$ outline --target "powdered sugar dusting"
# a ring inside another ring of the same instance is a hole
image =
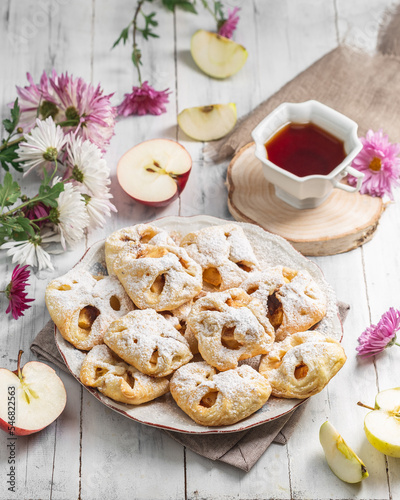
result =
[[[89,389],[102,402],[132,419],[156,426],[166,427],[179,432],[210,433],[218,433],[233,432],[254,426],[275,418],[289,411],[299,404],[300,400],[280,399],[271,397],[266,405],[244,421],[224,427],[213,428],[200,426],[187,417],[175,404],[169,393],[150,403],[130,409],[125,405],[114,402],[93,390]],[[324,279],[321,272],[317,266],[293,249],[290,244],[281,238],[272,235],[258,227],[242,223],[235,224],[243,229],[253,248],[261,267],[281,265],[295,269],[307,269],[326,295],[328,303],[327,314],[319,326],[325,334],[340,339],[342,332],[337,313],[336,299],[333,291]],[[210,225],[226,225],[226,221],[211,217],[197,216],[191,218],[169,217],[156,221],[152,224],[168,231],[180,232],[182,236]],[[57,344],[63,354],[72,373],[78,377],[80,365],[85,354],[75,349],[57,333]],[[100,242],[90,249],[79,265],[79,269],[101,269],[104,262],[104,244]]]

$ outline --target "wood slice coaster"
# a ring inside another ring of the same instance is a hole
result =
[[[313,209],[297,209],[285,203],[276,196],[274,186],[265,179],[262,170],[262,164],[254,155],[255,147],[252,142],[241,149],[232,160],[228,168],[227,178],[228,190],[228,209],[237,221],[254,223],[273,233],[283,237],[290,241],[297,250],[307,256],[321,256],[342,253],[358,247],[371,239],[376,229],[385,206],[381,198],[335,189],[325,202]]]

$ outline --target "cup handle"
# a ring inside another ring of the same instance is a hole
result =
[[[343,190],[349,192],[358,192],[360,189],[362,185],[363,177],[364,179],[365,174],[350,166],[349,166],[342,172],[346,175],[349,174],[357,178],[357,182],[356,186],[350,186],[346,184],[339,182],[336,183],[335,187]]]

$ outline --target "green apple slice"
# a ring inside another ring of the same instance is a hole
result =
[[[246,61],[248,53],[244,47],[229,39],[221,36],[216,33],[209,32],[204,30],[199,30],[192,36],[191,43],[191,53],[194,60],[197,65],[203,72],[212,77],[222,79],[226,78],[236,73],[242,68]]]
[[[237,122],[237,115],[236,106],[233,102],[228,104],[218,104],[199,107],[193,107],[184,109],[177,117],[178,123],[181,129],[191,138],[200,141],[212,141],[223,137],[229,133]]]
[[[365,465],[355,453],[348,445],[330,422],[327,421],[321,426],[319,435],[320,441],[325,453],[326,459],[330,468],[336,476],[344,482],[353,483],[358,483],[369,475]]]
[[[377,394],[375,402],[376,409],[367,414],[364,421],[364,428],[368,441],[379,451],[390,456],[400,458],[400,387],[383,391]]]

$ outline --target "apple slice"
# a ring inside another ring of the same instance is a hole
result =
[[[375,448],[386,455],[394,457],[400,458],[400,387],[389,389],[378,393],[375,400],[375,409],[367,414],[364,421],[364,429],[368,440]]]
[[[136,201],[149,206],[158,207],[166,206],[178,197],[186,185],[192,166],[192,161],[191,157],[185,148],[177,142],[166,139],[153,139],[141,143],[135,146],[122,156],[118,163],[117,170],[117,178],[123,190]]]
[[[194,60],[197,65],[203,72],[212,77],[222,79],[226,78],[236,73],[242,68],[246,61],[248,53],[244,47],[229,39],[221,36],[216,33],[210,32],[203,30],[199,30],[192,35],[191,44],[191,53]]]
[[[66,404],[66,391],[63,383],[54,370],[44,363],[33,361],[26,363],[21,371],[20,365],[22,350],[18,356],[18,368],[16,372],[0,368],[0,428],[11,435],[28,435],[39,431],[51,424],[62,412]]]
[[[327,421],[321,426],[319,435],[320,441],[325,453],[326,459],[330,468],[336,476],[345,482],[352,483],[357,483],[369,476],[365,465],[355,453],[348,445],[330,422]]]
[[[233,102],[228,104],[218,104],[199,107],[193,107],[184,109],[177,117],[178,123],[181,129],[190,137],[199,141],[212,141],[223,137],[229,133],[237,122],[237,115],[236,106]]]

